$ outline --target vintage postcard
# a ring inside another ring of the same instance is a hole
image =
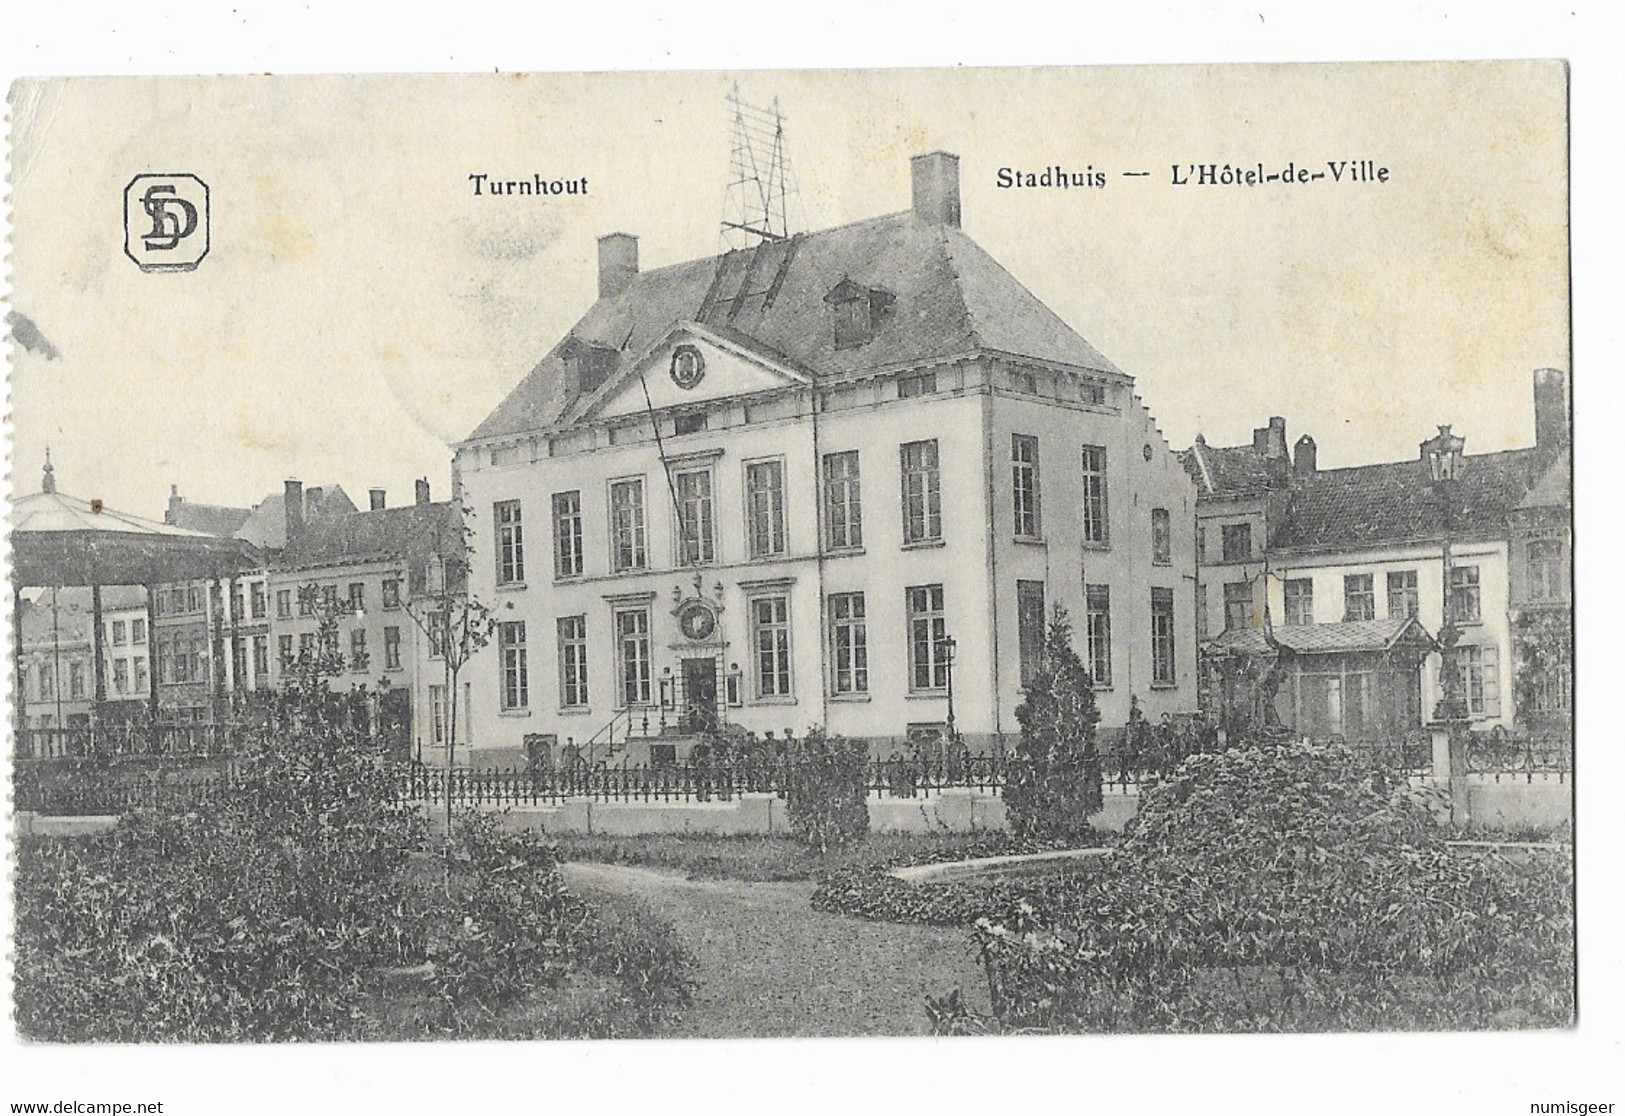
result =
[[[23,80],[10,89],[10,693],[15,1033],[39,1044],[979,1035],[1565,1029],[1576,1020],[1567,67],[1556,60],[1338,65]]]

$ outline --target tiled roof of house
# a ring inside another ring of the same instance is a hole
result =
[[[1403,643],[1432,648],[1434,640],[1415,618],[1365,620],[1303,625],[1284,625],[1273,628],[1274,640],[1287,650],[1300,654],[1328,654],[1385,651]],[[1249,628],[1233,628],[1211,641],[1212,648],[1234,654],[1265,654],[1273,650],[1263,632]]]
[[[1572,505],[1572,469],[1569,455],[1565,452],[1557,455],[1544,470],[1537,481],[1517,506],[1521,510],[1565,509]]]
[[[57,590],[54,614],[50,592],[44,592],[33,600],[23,599],[17,620],[26,646],[56,640],[63,644],[91,641],[92,636],[93,596],[90,587],[66,586]],[[103,586],[101,592],[104,618],[113,612],[145,607],[146,592],[141,586]]]
[[[461,554],[463,544],[463,523],[459,507],[451,502],[417,504],[317,518],[306,525],[305,530],[283,549],[274,566],[280,570],[294,570],[383,561],[396,561],[411,577],[414,590],[420,588],[424,562],[436,552],[445,560]],[[455,575],[456,565],[449,565],[448,572]]]
[[[611,347],[628,359],[636,359],[682,323],[698,322],[819,377],[835,377],[874,369],[897,368],[982,351],[1002,352],[1115,375],[1121,372],[959,229],[926,221],[909,211],[639,273],[621,294],[599,300],[469,437],[474,441],[544,428],[558,420],[569,403],[563,350],[573,340]],[[873,338],[860,346],[836,348],[826,295],[846,279],[891,297]]]
[[[1229,447],[1210,446],[1199,436],[1191,448],[1181,452],[1178,456],[1202,493],[1218,495],[1257,491],[1267,487],[1270,479],[1265,460],[1252,445]]]
[[[177,498],[166,513],[165,521],[173,525],[211,535],[227,538],[235,536],[250,516],[251,509],[197,503]]]
[[[287,545],[287,535],[285,494],[279,491],[273,493],[255,505],[236,533],[237,537],[263,549],[280,549]],[[322,494],[313,511],[313,520],[353,513],[358,509],[339,485],[322,486]]]
[[[1294,477],[1285,521],[1272,526],[1272,545],[1285,550],[1337,549],[1442,537],[1442,503],[1432,484],[1426,462],[1418,460],[1327,470]],[[1465,457],[1455,497],[1455,533],[1460,537],[1505,537],[1509,515],[1530,488],[1537,452],[1531,448]]]

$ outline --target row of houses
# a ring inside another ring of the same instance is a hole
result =
[[[454,595],[461,575],[463,521],[453,501],[431,501],[428,481],[419,480],[413,503],[390,508],[383,488],[369,491],[369,508],[360,511],[340,486],[314,487],[293,480],[249,509],[192,502],[172,488],[164,518],[169,527],[244,541],[262,558],[258,567],[232,576],[139,586],[104,586],[101,595],[104,700],[98,704],[102,722],[152,718],[173,725],[227,724],[242,717],[256,696],[279,689],[301,658],[316,650],[325,618],[333,621],[328,659],[343,664],[330,686],[372,694],[402,750],[416,755],[444,744],[447,682],[435,622],[448,588]],[[19,677],[26,727],[37,729],[89,727],[96,711],[92,591],[78,586],[38,589],[23,601],[19,621],[22,649]]]
[[[1307,434],[1289,450],[1284,419],[1272,418],[1246,445],[1171,447],[1125,374],[962,231],[957,157],[941,152],[915,157],[907,211],[643,271],[636,237],[616,232],[598,240],[598,299],[453,453],[453,499],[391,508],[377,489],[360,511],[338,487],[287,486],[250,509],[196,504],[171,491],[168,524],[246,540],[266,556],[263,570],[237,578],[154,587],[145,608],[148,684],[164,717],[218,719],[237,695],[278,687],[284,666],[315,638],[317,602],[341,607],[340,637],[352,684],[386,691],[418,757],[443,758],[447,671],[412,604],[445,592],[446,569],[467,570],[467,592],[492,612],[491,642],[460,675],[458,737],[474,763],[680,760],[700,733],[724,724],[765,736],[819,727],[872,741],[877,754],[947,737],[979,751],[1009,743],[1055,605],[1066,609],[1108,733],[1136,718],[1209,717],[1234,733],[1273,723],[1316,735],[1392,734],[1430,719],[1440,696],[1438,641],[1449,592],[1469,717],[1484,725],[1567,719],[1571,702],[1568,387],[1561,371],[1537,371],[1535,445],[1461,459],[1458,484],[1434,484],[1427,459],[1321,470]],[[136,666],[107,668],[139,694]]]
[[[1447,594],[1465,715],[1481,725],[1549,727],[1568,724],[1572,711],[1571,480],[1566,376],[1555,369],[1534,372],[1535,445],[1510,451],[1462,455],[1454,481],[1435,483],[1426,458],[1435,438],[1421,443],[1415,460],[1319,470],[1314,438],[1303,434],[1288,453],[1285,419],[1274,416],[1243,446],[1209,446],[1200,436],[1184,458],[1198,489],[1199,577],[1198,636],[1205,650],[1202,705],[1234,723],[1248,718],[1259,656],[1286,654],[1274,713],[1281,723],[1315,735],[1384,736],[1428,720],[1444,695],[1435,641],[1446,624]]]
[[[1570,703],[1568,411],[1563,373],[1536,372],[1537,444],[1531,449],[1466,457],[1459,484],[1434,485],[1426,460],[1319,471],[1311,438],[1288,454],[1284,420],[1272,419],[1247,446],[1171,448],[1125,374],[962,232],[957,158],[941,151],[913,159],[910,210],[644,272],[634,236],[615,232],[598,240],[598,300],[455,452],[454,472],[475,518],[470,585],[501,614],[497,645],[471,671],[470,731],[479,754],[512,760],[565,746],[595,759],[680,757],[695,728],[723,720],[761,734],[820,726],[892,749],[949,732],[974,750],[1007,742],[1039,657],[1046,613],[1064,605],[1109,732],[1137,717],[1207,716],[1235,731],[1275,723],[1314,735],[1395,733],[1433,716],[1448,576],[1469,716],[1480,725],[1567,718]]]

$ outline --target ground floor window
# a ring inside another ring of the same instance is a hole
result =
[[[446,688],[442,685],[429,685],[428,691],[431,719],[432,742],[436,745],[444,745],[446,738],[446,721],[447,717]]]
[[[569,616],[558,619],[558,644],[560,679],[560,704],[564,707],[579,707],[588,705],[586,616]]]
[[[614,616],[619,691],[618,696],[622,706],[644,705],[650,702],[651,674],[650,624],[648,609],[620,609]]]
[[[943,643],[947,636],[943,585],[910,586],[906,591],[909,646],[909,684],[912,691],[945,689],[947,685],[947,651]]]
[[[757,597],[751,602],[752,616],[752,652],[756,667],[756,694],[758,698],[792,696],[788,599],[782,596]]]
[[[1042,670],[1045,629],[1045,587],[1042,581],[1017,580],[1017,612],[1020,680],[1023,688],[1031,686]]]
[[[1108,585],[1086,585],[1085,649],[1091,680],[1096,687],[1110,687],[1112,678],[1111,657],[1111,610],[1110,589]]]
[[[1176,684],[1175,633],[1173,590],[1164,588],[1152,588],[1151,593],[1152,658],[1152,684],[1170,686]]]
[[[1492,646],[1463,645],[1457,648],[1458,666],[1469,715],[1495,717],[1500,714],[1498,649]]]
[[[526,624],[522,621],[502,623],[498,625],[498,641],[501,678],[501,708],[505,710],[516,710],[528,708],[528,670],[526,640]]]
[[[837,694],[860,694],[868,692],[868,670],[865,596],[862,592],[832,594],[829,600],[830,632],[832,671],[832,693]]]
[[[1292,704],[1287,726],[1313,738],[1340,736],[1350,740],[1391,738],[1421,724],[1420,674],[1414,663],[1395,662],[1375,653],[1350,655],[1303,657],[1293,668],[1285,690]]]

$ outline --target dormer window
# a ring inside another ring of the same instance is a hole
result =
[[[824,298],[832,307],[834,323],[834,346],[838,349],[856,347],[866,343],[874,337],[880,320],[889,310],[895,297],[882,289],[865,287],[847,278],[839,284]]]
[[[579,358],[581,366],[581,382],[583,391],[593,391],[605,381],[613,370],[616,356],[615,351],[606,347],[590,346],[585,348]]]
[[[578,338],[571,338],[562,354],[570,366],[577,391],[581,394],[587,394],[595,390],[605,382],[614,370],[619,353],[612,347],[584,341]]]

